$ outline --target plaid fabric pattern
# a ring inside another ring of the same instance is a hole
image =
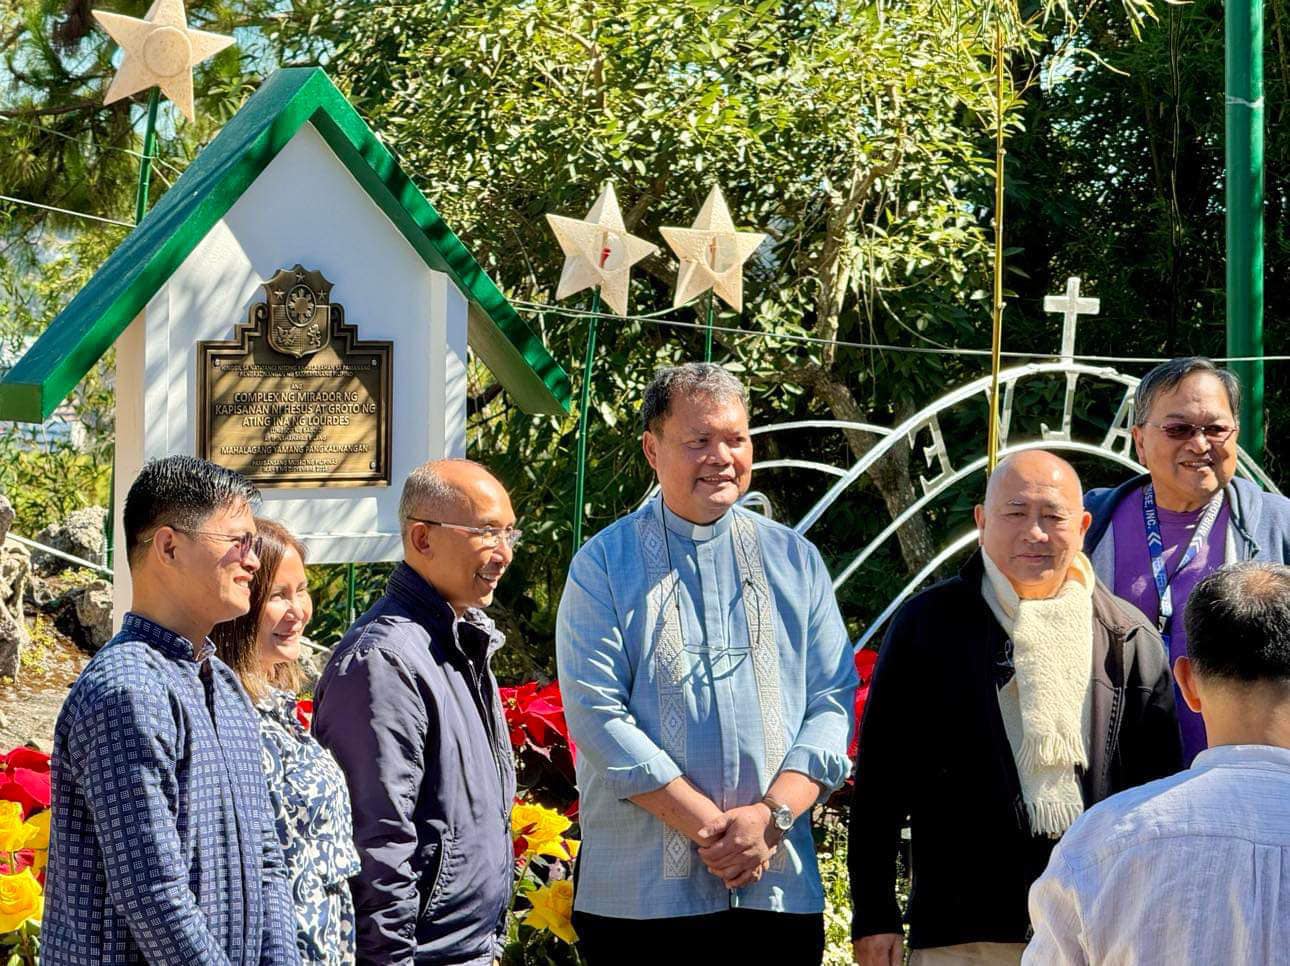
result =
[[[72,689],[56,724],[52,768],[52,825],[41,955],[44,966],[159,963],[212,965],[297,964],[292,908],[262,769],[258,719],[233,672],[205,649],[196,661],[192,642],[135,614],[127,614],[121,632],[93,658]]]

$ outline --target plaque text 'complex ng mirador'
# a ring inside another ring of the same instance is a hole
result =
[[[343,306],[330,301],[331,284],[321,274],[298,266],[277,273],[264,284],[267,300],[252,306],[246,322],[238,325],[231,340],[198,343],[198,455],[240,472],[259,486],[297,487],[389,485],[390,476],[391,341],[359,341],[356,326],[345,323]]]

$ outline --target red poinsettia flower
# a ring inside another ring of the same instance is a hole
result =
[[[0,800],[16,801],[21,807],[24,819],[28,818],[35,812],[50,806],[50,756],[36,749],[20,746],[4,756],[4,765],[0,775]]]
[[[307,731],[310,729],[312,717],[314,710],[313,700],[307,699],[299,699],[296,703],[295,715],[301,726]]]
[[[860,732],[860,725],[868,695],[874,667],[878,658],[878,652],[871,649],[864,649],[855,654],[855,665],[861,682],[855,693],[854,703],[855,713],[855,728],[848,752],[849,756],[854,760],[858,752]]]
[[[5,759],[6,766],[13,768],[25,768],[40,772],[48,773],[50,769],[50,755],[32,747],[20,746],[9,752]]]
[[[567,744],[572,752],[558,681],[540,687],[536,682],[528,682],[519,686],[499,688],[512,745],[518,751],[528,740],[537,749],[549,752],[552,746],[561,743]]]

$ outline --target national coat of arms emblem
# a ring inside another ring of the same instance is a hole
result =
[[[268,302],[268,317],[267,337],[270,344],[277,352],[299,358],[316,353],[326,346],[330,339],[330,291],[334,286],[317,270],[305,270],[299,263],[292,268],[279,271],[264,284]]]

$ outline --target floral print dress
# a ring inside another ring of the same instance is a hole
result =
[[[274,691],[256,705],[261,717],[262,755],[279,838],[283,850],[296,917],[296,933],[301,965],[349,966],[355,960],[355,913],[347,880],[360,872],[360,861],[352,839],[351,807],[344,775],[333,758],[311,735],[296,715],[296,697],[285,691]]]

